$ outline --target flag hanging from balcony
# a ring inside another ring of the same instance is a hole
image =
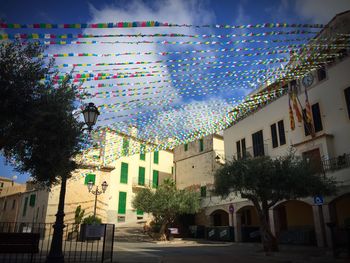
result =
[[[295,128],[295,124],[293,112],[291,105],[290,98],[289,96],[289,113],[290,121],[290,125],[292,132]]]
[[[307,88],[305,86],[305,109],[304,122],[306,122],[306,126],[309,130],[310,135],[313,137],[315,137],[315,130],[312,121],[312,112],[310,104],[308,98]]]

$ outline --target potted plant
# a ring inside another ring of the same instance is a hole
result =
[[[100,238],[104,236],[105,225],[102,222],[101,218],[92,215],[83,219],[83,222],[81,226],[81,231],[80,235],[81,237],[81,241],[90,240],[100,240]]]

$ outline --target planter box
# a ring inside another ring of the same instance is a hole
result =
[[[105,229],[105,224],[91,224],[93,225],[82,224],[80,228],[80,241],[85,242],[83,241],[90,240],[100,240],[102,236],[103,237],[104,237]]]

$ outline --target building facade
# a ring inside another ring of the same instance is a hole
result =
[[[294,149],[298,155],[309,160],[316,172],[320,173],[324,176],[332,176],[338,181],[338,192],[336,196],[327,196],[311,197],[300,200],[286,200],[277,204],[270,209],[269,220],[273,231],[282,243],[316,244],[320,246],[332,246],[331,228],[327,227],[327,223],[333,223],[340,228],[350,225],[350,81],[349,70],[350,66],[349,47],[339,51],[339,57],[307,73],[302,78],[289,81],[289,90],[295,90],[301,112],[306,119],[306,95],[311,106],[311,126],[304,121],[299,122],[295,119],[295,130],[290,127],[289,98],[287,94],[245,117],[224,131],[225,159],[229,160],[243,158],[248,155],[252,157],[269,154],[272,158],[287,154],[290,148]],[[232,195],[223,201],[214,196],[207,197],[202,203],[205,208],[205,217],[212,217],[211,224],[230,225],[235,227],[235,241],[248,241],[253,239],[251,234],[258,229],[259,225],[256,212],[251,202],[236,196]],[[350,34],[350,12],[346,12],[334,18],[320,36],[330,37],[334,34]]]

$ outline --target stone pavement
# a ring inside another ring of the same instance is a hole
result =
[[[321,248],[302,246],[280,245],[280,252],[276,252],[266,256],[259,243],[237,243],[211,242],[204,240],[182,240],[178,239],[171,242],[146,242],[130,243],[116,242],[113,262],[165,263],[185,263],[190,262],[211,263],[215,262],[224,263],[228,262],[243,263],[335,263],[341,263],[350,262],[350,258],[334,259],[330,250]]]

